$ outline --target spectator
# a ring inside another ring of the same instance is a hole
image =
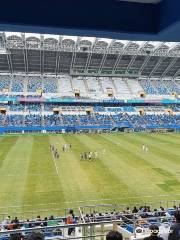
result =
[[[28,235],[26,239],[27,240],[44,240],[44,237],[42,233],[38,232],[33,232],[29,234]]]
[[[180,240],[180,212],[178,209],[174,214],[174,216],[176,220],[176,222],[171,226],[169,235],[168,240]]]
[[[7,229],[7,225],[11,223],[9,215],[8,218],[7,216],[5,220],[3,220],[2,224],[2,228],[5,229]]]
[[[41,218],[39,214],[36,219],[35,227],[36,226],[41,226]]]
[[[15,216],[14,223],[18,224],[19,222],[18,218],[16,217]]]
[[[75,216],[72,209],[70,209],[69,212],[69,214],[66,221],[67,224],[73,224],[75,221]],[[71,227],[69,228],[68,229],[68,235],[71,235],[73,231],[74,232],[75,232],[75,228],[73,227],[74,228]]]
[[[132,213],[137,213],[138,211],[137,207],[135,205],[132,211]]]
[[[149,227],[150,233],[151,233],[149,237],[144,238],[144,240],[162,240],[164,239],[158,236],[159,231],[159,227],[156,225],[152,225]]]
[[[10,234],[10,240],[21,240],[22,238],[22,234],[20,233],[12,233],[14,234]],[[15,223],[13,226],[13,230],[17,230],[21,228],[20,227],[19,224]]]
[[[116,231],[110,231],[106,236],[106,240],[123,240],[122,234],[120,232]]]

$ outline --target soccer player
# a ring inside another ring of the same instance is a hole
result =
[[[144,143],[142,146],[142,150],[145,151],[145,147],[146,147]]]
[[[84,156],[82,152],[80,155],[80,160],[84,160]]]
[[[64,153],[65,151],[65,147],[63,143],[62,150]]]

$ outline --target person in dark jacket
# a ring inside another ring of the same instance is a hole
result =
[[[123,240],[122,234],[120,232],[116,231],[112,231],[108,232],[108,234],[106,236],[106,240]]]
[[[174,214],[174,216],[176,220],[176,222],[171,226],[170,231],[168,238],[168,240],[180,240],[180,210],[177,210]]]
[[[145,237],[144,240],[162,240],[164,239],[158,236],[159,231],[159,227],[156,225],[152,225],[149,227],[150,233],[151,233],[149,237]]]

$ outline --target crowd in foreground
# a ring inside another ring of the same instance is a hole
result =
[[[11,230],[22,230],[22,233],[13,233],[9,235],[10,239],[15,240],[21,240],[25,239],[32,240],[39,240],[44,239],[45,232],[43,227],[52,226],[57,226],[63,224],[68,224],[67,235],[71,237],[72,233],[74,238],[75,228],[72,224],[78,223],[79,220],[75,215],[72,209],[70,209],[68,215],[64,218],[57,218],[51,215],[50,217],[42,219],[39,215],[35,220],[31,220],[27,219],[26,221],[21,221],[16,216],[13,220],[9,215],[0,225],[1,232],[5,232]],[[168,240],[180,240],[180,206],[175,206],[166,211],[162,206],[158,209],[152,209],[148,206],[142,206],[138,208],[135,205],[132,210],[128,207],[123,210],[122,212],[118,212],[114,210],[114,212],[100,213],[95,212],[90,214],[84,214],[84,218],[85,222],[94,222],[112,220],[116,220],[120,219],[116,216],[120,216],[122,220],[132,220],[131,215],[133,218],[133,220],[142,219],[153,217],[164,217],[172,219],[172,223],[169,234]],[[159,227],[155,223],[149,226],[149,232],[150,236],[143,239],[145,240],[164,240],[162,237],[158,236],[159,232]],[[123,236],[118,232],[111,231],[111,232],[107,234],[106,239],[109,240],[123,240]],[[40,232],[38,236],[34,233],[27,234],[26,232],[28,228],[35,228]],[[62,235],[62,232],[59,228],[59,234]],[[31,238],[34,237],[34,239]]]

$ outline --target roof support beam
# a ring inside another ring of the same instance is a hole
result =
[[[149,78],[151,78],[156,70],[157,70],[160,65],[164,59],[164,57],[160,57],[158,61],[154,67],[149,75]]]
[[[98,73],[101,73],[103,67],[107,57],[107,51],[105,52],[104,53],[99,67]]]
[[[91,50],[88,55],[85,68],[85,71],[87,74],[88,70],[91,60],[93,52],[94,49],[97,42],[98,42],[98,38],[95,38],[95,39],[92,45]]]
[[[74,50],[72,56],[70,68],[70,72],[73,72],[74,65],[76,58],[76,53],[78,49],[79,43],[81,38],[79,37],[78,37],[76,42]]]
[[[12,54],[9,53],[9,49],[7,52],[7,58],[9,70],[12,75],[13,73],[13,69],[12,65],[11,56],[10,55]]]
[[[175,73],[173,76],[173,80],[174,79],[180,74],[180,67]]]
[[[126,50],[130,44],[132,42],[129,41],[128,43],[124,45],[122,52],[120,52],[116,61],[113,68],[112,73],[113,74],[115,74],[115,72],[118,66],[119,62],[120,62],[123,55]]]
[[[166,76],[166,74],[176,62],[177,60],[177,58],[173,58],[171,62],[165,70],[161,76],[161,80],[162,79]]]
[[[26,47],[25,34],[23,33],[21,34],[23,45],[23,51],[24,65],[25,73],[28,74],[27,59],[27,52]]]
[[[151,57],[155,55],[156,50],[161,47],[164,43],[162,43],[158,44],[155,48],[156,49],[153,49],[152,53],[147,55],[147,56],[143,64],[140,69],[138,74],[141,75],[141,73],[142,73],[144,69]]]
[[[126,74],[128,74],[129,67],[130,69],[131,67],[135,61],[137,56],[138,56],[140,51],[147,43],[146,41],[142,46],[140,46],[137,52],[132,58],[126,69]]]
[[[59,62],[60,60],[60,52],[61,46],[62,38],[63,37],[59,36],[58,45],[56,53],[56,60],[55,73],[56,77],[58,73]]]
[[[43,48],[44,44],[44,38],[42,34],[40,37],[40,70],[41,76],[44,72],[44,46]]]
[[[12,64],[10,56],[10,51],[7,44],[7,41],[5,33],[3,35],[3,43],[6,49],[6,55],[8,64],[9,72],[12,74],[13,73]]]

